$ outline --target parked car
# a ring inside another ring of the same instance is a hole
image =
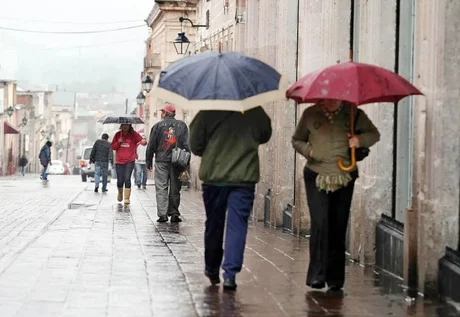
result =
[[[52,165],[49,166],[48,169],[47,173],[53,175],[63,175],[65,170],[64,168],[64,164],[59,160],[52,160],[51,163]]]
[[[92,145],[91,147],[86,147],[82,149],[82,154],[78,157],[80,161],[80,172],[82,180],[82,182],[87,182],[88,177],[89,178],[93,178],[94,180],[94,164],[93,164],[89,162],[92,149]]]

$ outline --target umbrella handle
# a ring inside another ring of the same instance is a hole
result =
[[[351,164],[348,166],[344,166],[343,163],[343,159],[341,158],[338,159],[338,165],[341,170],[345,172],[349,172],[355,169],[356,165],[356,155],[355,148],[351,148]],[[355,128],[354,127],[354,116],[355,118],[354,111],[354,105],[351,105],[350,112],[350,124],[351,134],[350,132],[351,137],[353,137]]]
[[[343,159],[341,158],[339,158],[338,163],[338,165],[341,170],[345,172],[349,172],[355,169],[356,163],[356,157],[355,148],[351,148],[351,162],[350,166],[344,166],[343,163]]]

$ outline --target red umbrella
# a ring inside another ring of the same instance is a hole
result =
[[[286,91],[286,97],[294,100],[298,103],[314,103],[326,99],[340,100],[347,101],[357,106],[370,103],[383,102],[388,102],[395,103],[407,96],[414,95],[423,95],[420,91],[404,78],[393,72],[377,66],[367,64],[351,62],[347,62],[328,67],[308,74],[300,79],[291,87]],[[348,167],[343,166],[343,162],[339,159],[339,167],[345,171],[350,171],[354,169],[356,162],[354,147],[351,152],[351,165]],[[352,110],[350,119],[351,135],[354,136],[354,115]]]

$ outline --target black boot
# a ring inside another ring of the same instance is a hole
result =
[[[225,279],[223,286],[224,290],[236,291],[237,285],[235,281],[235,279]]]
[[[170,222],[175,223],[182,222],[182,220],[179,216],[175,215],[171,216]]]

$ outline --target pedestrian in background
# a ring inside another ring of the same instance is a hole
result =
[[[179,177],[184,170],[180,169],[172,164],[172,152],[173,148],[178,147],[190,152],[188,141],[188,128],[184,121],[175,119],[176,111],[175,107],[170,104],[166,104],[161,110],[161,116],[162,120],[154,125],[151,130],[148,147],[147,146],[146,158],[147,168],[151,171],[153,163],[153,156],[155,156],[155,168],[154,175],[156,194],[158,222],[167,222],[169,216],[171,222],[181,222],[179,209],[181,184]]]
[[[229,290],[235,290],[237,286],[235,279],[237,273],[241,272],[248,228],[248,219],[253,207],[255,195],[255,186],[260,180],[258,146],[268,142],[272,134],[271,121],[261,106],[242,113],[226,111],[200,111],[193,120],[190,126],[190,139],[191,149],[194,154],[201,157],[199,176],[203,183],[202,187],[204,204],[206,211],[205,236],[205,274],[213,285],[220,283],[219,271],[223,256],[224,283],[223,288]],[[225,248],[222,249],[226,215],[227,213],[227,224],[225,242]]]
[[[307,159],[304,171],[304,177],[308,206],[311,219],[310,258],[306,284],[312,288],[321,289],[327,285],[332,290],[339,290],[343,287],[345,279],[345,268],[346,234],[355,181],[358,177],[358,169],[346,173],[338,167],[338,159],[342,158],[346,166],[350,161],[350,148],[368,148],[379,141],[380,135],[376,127],[362,110],[357,109],[355,129],[359,133],[350,139],[350,109],[355,106],[348,103],[335,100],[324,100],[305,110],[298,124],[292,139],[292,144],[295,150]]]
[[[117,199],[120,203],[124,200],[124,204],[130,204],[131,186],[131,179],[137,154],[137,146],[139,142],[144,142],[141,135],[133,129],[131,124],[122,124],[119,131],[115,134],[111,144],[112,149],[116,151],[116,162],[117,184],[118,192]]]
[[[147,181],[147,177],[146,156],[146,149],[147,149],[146,145],[147,139],[146,141],[146,137],[143,133],[142,137],[142,141],[138,144],[137,149],[137,157],[135,165],[136,173],[136,184],[139,189],[141,188],[146,189]]]
[[[27,166],[28,162],[28,161],[24,154],[20,159],[19,161],[19,165],[21,168],[21,175],[24,176],[25,176],[25,167]]]
[[[108,140],[109,138],[108,134],[104,133],[101,138],[94,143],[90,156],[90,163],[94,163],[95,167],[95,187],[94,191],[97,193],[99,189],[100,180],[102,175],[102,192],[104,193],[108,191],[107,189],[108,177],[109,164],[113,164],[113,152],[110,144]]]
[[[51,141],[47,141],[43,147],[41,149],[39,153],[39,157],[40,163],[43,168],[42,172],[40,176],[40,179],[46,182],[48,182],[47,175],[47,171],[48,165],[52,165],[51,160],[51,151],[52,143]]]

